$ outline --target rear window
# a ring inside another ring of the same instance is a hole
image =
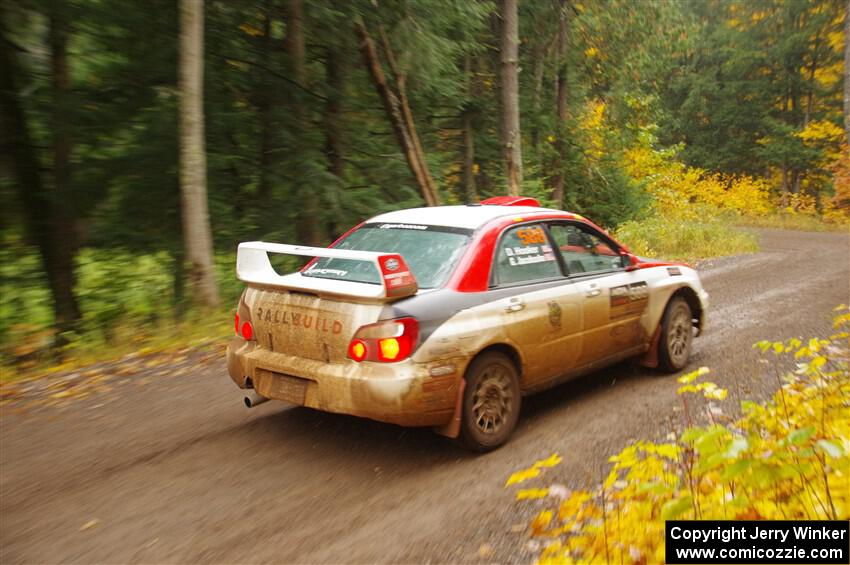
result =
[[[374,223],[363,225],[336,245],[335,249],[343,249],[389,253],[398,253],[403,257],[416,279],[419,287],[425,289],[443,286],[470,240],[472,230],[458,228],[409,224]],[[320,258],[308,269],[301,273],[306,276],[375,284],[381,284],[380,274],[374,264],[365,261],[333,258]]]

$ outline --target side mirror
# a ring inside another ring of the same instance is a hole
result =
[[[625,269],[627,272],[636,270],[640,262],[637,256],[630,252],[626,252],[622,254],[625,265]]]

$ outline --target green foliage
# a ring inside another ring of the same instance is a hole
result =
[[[51,298],[42,271],[40,258],[28,248],[26,253],[20,241],[11,241],[7,239],[0,247],[0,343],[5,348],[9,347],[23,335],[41,332],[50,327],[53,321]]]
[[[190,311],[181,315],[183,308],[176,287],[174,258],[166,252],[143,254],[120,250],[84,249],[77,256],[77,292],[83,314],[78,330],[65,336],[64,356],[85,354],[88,360],[114,356],[115,352],[144,346],[150,339],[186,344],[189,335],[194,338],[221,335],[221,326],[229,323],[232,309],[243,289],[243,284],[235,278],[235,253],[217,254],[215,266],[223,302],[227,307],[226,312],[202,315]],[[26,369],[49,364],[56,359],[47,351],[53,340],[51,301],[37,255],[31,248],[22,248],[27,251],[16,258],[4,247],[0,252],[1,267],[0,294],[4,297],[0,304],[0,362]],[[195,326],[187,333],[185,323]]]
[[[636,441],[609,459],[612,467],[604,483],[593,490],[567,492],[555,510],[544,507],[530,525],[532,534],[546,540],[539,563],[664,562],[664,521],[670,519],[713,520],[827,519],[846,520],[850,515],[850,421],[847,417],[847,400],[850,392],[850,309],[843,305],[836,308],[835,333],[828,338],[792,339],[782,342],[763,341],[753,345],[768,357],[794,356],[798,369],[777,379],[778,390],[765,405],[747,401],[741,402],[742,417],[731,423],[718,404],[708,403],[706,412],[711,424],[697,426],[691,421],[693,408],[687,398],[695,394],[715,402],[725,399],[725,391],[711,382],[696,382],[708,371],[704,368],[679,378],[685,417],[684,428],[670,433],[668,442]],[[518,491],[516,499],[532,499],[551,494],[545,487]],[[508,484],[533,479],[539,474],[523,471],[514,474]]]
[[[689,3],[687,13],[693,45],[680,54],[680,69],[661,90],[661,97],[667,109],[662,120],[661,139],[667,145],[684,142],[684,158],[689,165],[709,170],[770,177],[777,189],[798,190],[803,187],[814,195],[828,190],[828,181],[817,172],[824,167],[830,152],[836,150],[842,139],[833,140],[829,147],[806,143],[803,134],[811,123],[824,120],[840,125],[842,115],[841,84],[843,4],[838,1],[803,0],[792,2],[732,2],[709,0]]]
[[[625,222],[616,229],[615,236],[629,247],[631,251],[641,256],[691,261],[720,256],[755,252],[758,248],[757,238],[754,234],[734,227],[731,223],[720,219],[693,220],[671,217],[654,216],[647,219]]]

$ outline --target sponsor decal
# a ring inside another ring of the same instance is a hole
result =
[[[672,276],[677,276],[681,275],[681,270],[677,267],[668,267],[667,270],[669,275]]]
[[[314,275],[332,275],[340,277],[344,277],[348,275],[348,271],[344,270],[337,269],[317,268],[310,268],[303,274]]]
[[[562,310],[558,303],[554,301],[548,302],[549,316],[549,321],[551,326],[556,329],[561,329]]]
[[[256,308],[256,316],[251,319],[260,320],[267,323],[292,326],[290,327],[306,330],[311,330],[325,333],[340,334],[343,328],[342,323],[338,320],[312,314],[300,313],[284,310]]]
[[[383,258],[379,260],[381,273],[387,296],[391,297],[400,295],[413,288],[416,283],[415,278],[409,270],[397,270],[402,268],[407,269],[407,266],[401,258],[397,256],[393,257]]]
[[[419,230],[427,230],[428,226],[423,225],[405,224],[388,224],[382,224],[378,227],[381,229],[396,229]]]
[[[409,271],[404,271],[402,272],[385,274],[383,277],[387,285],[393,287],[407,285],[412,283],[410,276],[411,275]]]
[[[610,288],[610,317],[615,318],[638,313],[645,309],[648,302],[649,291],[647,283],[642,281]]]

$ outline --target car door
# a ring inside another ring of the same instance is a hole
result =
[[[548,226],[553,240],[560,253],[569,277],[581,298],[583,318],[582,341],[579,366],[591,365],[616,357],[630,354],[645,343],[646,339],[640,320],[648,305],[648,288],[639,271],[627,272],[619,247],[609,238],[584,222],[556,222]]]
[[[496,305],[500,310],[504,334],[521,350],[525,363],[523,378],[523,389],[530,389],[564,373],[575,366],[581,355],[582,301],[575,284],[567,278],[542,224],[534,223],[509,227],[502,234],[496,248],[491,275],[491,291],[497,298]]]

